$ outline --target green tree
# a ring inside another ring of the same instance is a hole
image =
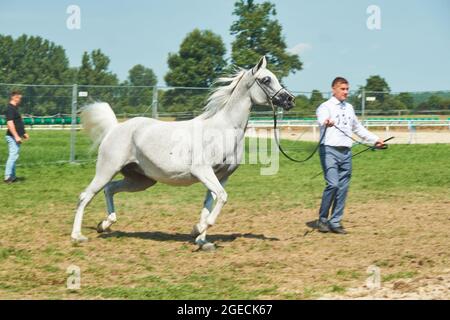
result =
[[[362,95],[361,97],[362,89],[364,87],[360,86],[356,91],[351,91],[347,99],[350,104],[354,107],[355,111],[361,110],[361,103]]]
[[[427,105],[428,109],[435,110],[443,109],[442,108],[443,100],[440,96],[436,95],[431,95],[428,100],[427,103]]]
[[[317,106],[313,107],[310,103],[310,99],[306,96],[307,95],[301,94],[295,97],[295,104],[296,106],[294,110],[296,110],[295,113],[301,116],[305,116],[312,117],[315,115],[315,108],[317,108]]]
[[[373,96],[375,96],[377,100],[381,103],[383,103],[386,98],[387,97],[388,97],[391,90],[386,80],[378,75],[374,75],[369,77],[366,81],[366,85],[364,87],[365,91],[368,92],[377,92],[375,93],[368,93],[368,95]]]
[[[168,59],[169,70],[164,79],[169,86],[209,87],[213,82],[222,72],[226,64],[224,57],[226,51],[225,46],[220,36],[213,33],[212,31],[195,29],[187,35],[182,42],[178,53],[170,53]]]
[[[302,64],[298,55],[287,52],[287,48],[285,40],[282,34],[282,25],[275,19],[276,13],[275,5],[267,1],[257,5],[253,0],[240,0],[235,3],[235,7],[233,13],[238,18],[233,23],[230,29],[231,33],[235,38],[232,44],[232,51],[231,56],[233,64],[249,69],[254,66],[255,62],[264,54],[268,61],[268,68],[276,74],[280,80],[290,74],[302,69]]]
[[[202,30],[195,29],[187,35],[182,42],[178,53],[170,53],[168,59],[169,70],[164,79],[169,86],[201,87],[205,88],[211,86],[214,80],[222,74],[226,65],[224,56],[226,51],[225,46],[220,36],[208,30]],[[171,111],[182,111],[198,109],[203,107],[207,93],[205,90],[186,90],[176,89],[166,92],[161,100],[161,106],[165,109]]]
[[[414,100],[413,96],[410,93],[404,92],[397,94],[397,100],[401,102],[407,109],[413,109],[414,107]]]
[[[81,65],[78,69],[77,76],[77,83],[79,86],[79,91],[88,91],[88,99],[79,98],[79,104],[82,105],[90,101],[95,100],[108,102],[113,108],[120,106],[121,99],[120,88],[115,89],[106,87],[94,87],[99,85],[106,86],[116,86],[119,82],[117,76],[109,70],[110,58],[98,49],[93,51],[90,54],[84,51],[82,58]]]
[[[311,107],[316,108],[326,100],[323,96],[321,92],[318,90],[314,89],[311,94],[309,101]]]
[[[409,108],[397,97],[399,96],[388,96],[382,104],[381,103],[379,109],[383,110],[386,113],[392,113],[395,111],[406,110]],[[397,114],[401,115],[401,112]]]
[[[131,86],[155,86],[157,83],[157,78],[155,74],[152,69],[144,67],[143,65],[139,64],[137,64],[130,69],[128,73],[128,80]]]
[[[153,70],[140,64],[137,64],[130,69],[128,73],[128,79],[121,85],[125,87],[121,92],[123,98],[123,111],[131,112],[132,113],[140,111],[144,111],[144,109],[148,109],[152,102],[152,96],[153,88],[151,88],[157,84],[157,78]],[[139,110],[138,107],[145,107]],[[137,88],[132,86],[140,86]]]
[[[118,85],[118,79],[116,75],[108,70],[110,61],[110,58],[103,53],[98,49],[94,50],[89,54],[86,52],[83,53],[81,65],[78,70],[77,79],[77,83],[80,85]]]
[[[0,82],[5,83],[14,83],[38,85],[41,84],[69,84],[73,83],[74,73],[69,64],[64,48],[50,41],[37,36],[32,36],[22,35],[15,39],[10,36],[0,35]],[[61,112],[67,112],[70,105],[70,101],[71,91],[61,87],[45,87],[21,86],[13,89],[18,89],[23,92],[22,111],[26,114],[33,114],[37,115],[50,114],[55,114]],[[0,102],[3,109],[12,87],[3,86],[0,89]]]

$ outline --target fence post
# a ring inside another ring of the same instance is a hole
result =
[[[366,97],[365,90],[366,89],[362,88],[361,95],[361,100],[362,98],[361,105],[361,120],[364,124],[365,116],[365,109]]]
[[[159,87],[155,86],[153,88],[153,92],[152,109],[152,118],[157,119],[158,117],[158,88]]]
[[[77,104],[78,88],[77,84],[73,84],[72,91],[72,98],[71,119],[71,127],[70,148],[70,162],[73,163],[75,162],[75,149],[76,135],[77,113]]]

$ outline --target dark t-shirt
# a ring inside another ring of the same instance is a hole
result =
[[[10,104],[8,104],[5,116],[6,116],[6,121],[8,121],[12,120],[14,123],[17,132],[20,137],[24,137],[25,131],[24,123],[20,114],[17,108]],[[8,128],[6,135],[13,136],[9,130]]]

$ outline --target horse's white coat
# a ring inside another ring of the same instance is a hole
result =
[[[82,115],[83,126],[95,142],[100,143],[95,177],[86,189],[80,196],[71,236],[74,241],[87,241],[81,232],[82,220],[84,209],[96,194],[103,189],[107,200],[108,214],[114,214],[99,224],[99,232],[103,231],[116,221],[113,194],[124,191],[133,192],[145,190],[158,182],[174,185],[189,185],[201,181],[208,189],[199,223],[194,226],[193,235],[197,236],[196,241],[199,245],[206,244],[206,229],[214,224],[222,208],[227,201],[227,194],[223,186],[228,178],[237,168],[242,159],[245,141],[244,136],[250,110],[253,104],[267,105],[267,94],[259,86],[255,85],[255,80],[270,77],[272,82],[265,89],[272,94],[283,89],[273,73],[266,69],[266,61],[264,56],[252,70],[240,70],[234,77],[218,79],[218,83],[230,82],[230,84],[217,88],[210,97],[203,114],[189,121],[167,122],[142,117],[134,118],[119,124],[108,103],[95,103],[84,108]],[[124,180],[110,182],[116,174],[122,170]],[[213,209],[212,195],[217,199]]]

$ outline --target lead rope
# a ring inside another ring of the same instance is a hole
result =
[[[324,138],[325,138],[328,126],[326,126],[320,138],[318,143],[313,151],[309,156],[302,160],[298,160],[293,158],[286,153],[281,146],[278,136],[277,131],[277,115],[273,104],[270,98],[269,101],[273,111],[274,127],[274,137],[277,144],[279,150],[285,157],[294,162],[299,163],[303,163],[307,161],[312,158],[319,148],[322,143]],[[344,132],[343,130],[336,126],[333,126],[338,130],[357,144],[362,145],[367,147],[367,148],[353,155],[352,155],[351,159],[369,150],[386,149],[389,147],[386,145],[382,147],[377,147],[369,145],[355,139],[351,136]],[[384,140],[384,142],[394,139],[394,137],[392,136]],[[316,177],[322,173],[322,172],[316,175],[311,178],[312,179]]]
[[[294,162],[299,163],[303,163],[307,161],[312,158],[319,148],[326,134],[327,128],[326,126],[320,138],[318,143],[313,151],[309,156],[304,159],[301,160],[295,159],[290,156],[285,152],[281,146],[277,133],[277,117],[275,108],[273,104],[273,99],[283,88],[283,87],[278,90],[272,97],[270,95],[265,89],[259,82],[256,78],[254,82],[250,87],[254,85],[255,83],[259,86],[266,96],[269,103],[271,107],[273,112],[274,126],[274,138],[277,144],[279,150],[285,157]]]
[[[288,155],[283,149],[280,144],[277,132],[277,116],[275,110],[273,110],[274,126],[274,137],[277,144],[279,150],[285,157],[294,162],[299,163],[303,163],[307,161],[312,158],[319,148],[326,134],[327,128],[326,126],[320,138],[318,143],[313,151],[309,156],[304,159],[301,160],[295,159]]]
[[[359,152],[355,154],[353,154],[351,158],[353,159],[355,157],[369,150],[376,151],[374,150],[387,149],[388,147],[388,145],[384,145],[386,146],[380,148],[378,147],[373,146],[369,146],[365,144],[361,143],[363,145],[367,146],[367,148],[362,150]],[[315,178],[323,173],[322,170],[315,175],[311,177],[311,180]],[[388,138],[383,141],[386,142],[395,138],[392,136]]]
[[[256,78],[252,86],[256,83],[260,87],[267,97],[273,112],[274,128],[274,138],[277,144],[279,150],[285,157],[294,162],[299,163],[303,163],[307,161],[312,158],[319,148],[322,143],[324,138],[325,138],[328,126],[326,126],[321,135],[318,143],[312,153],[306,158],[301,160],[295,159],[290,156],[285,152],[281,146],[278,136],[277,131],[277,117],[275,108],[272,99],[284,88],[280,88],[272,97],[263,87]],[[368,145],[362,142],[355,139],[351,136],[344,132],[343,130],[336,126],[333,126],[346,136],[358,144],[366,146],[367,148],[361,151],[356,154],[352,155],[352,158],[366,151],[370,150],[383,149],[387,149],[388,146],[386,145],[380,148],[373,146]],[[393,136],[383,141],[386,142],[394,138]],[[312,178],[314,178],[318,175],[316,175]]]

